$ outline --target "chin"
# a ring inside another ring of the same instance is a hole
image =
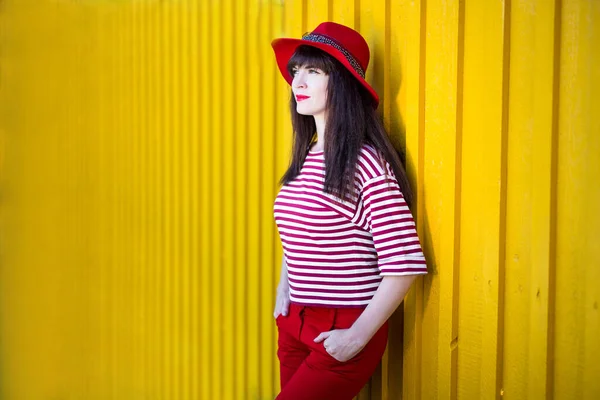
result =
[[[318,113],[319,111],[320,110],[316,110],[305,107],[298,107],[297,105],[296,112],[301,115],[312,116]]]
[[[298,109],[296,110],[298,114],[302,115],[311,116],[309,115],[314,115],[314,113],[309,111],[310,110],[304,110],[296,108]]]

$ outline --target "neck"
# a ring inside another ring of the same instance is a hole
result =
[[[315,122],[317,133],[317,142],[313,148],[316,151],[320,151],[324,149],[324,138],[326,123],[326,119],[324,113],[318,115],[314,115]]]

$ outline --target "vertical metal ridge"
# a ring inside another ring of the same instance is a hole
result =
[[[165,99],[164,116],[165,120],[162,136],[165,159],[165,206],[164,210],[166,218],[165,259],[163,274],[164,278],[165,302],[165,324],[167,334],[164,343],[166,369],[165,378],[165,400],[177,400],[177,374],[178,356],[177,351],[178,321],[176,310],[177,304],[177,294],[176,287],[179,267],[178,258],[178,231],[179,197],[176,172],[177,164],[177,150],[180,132],[176,130],[176,80],[175,51],[176,41],[174,35],[173,7],[177,6],[173,3],[163,3],[162,16],[164,27],[163,39]]]
[[[183,39],[182,30],[184,26],[182,15],[183,4],[177,3],[172,5],[171,18],[171,47],[173,63],[173,85],[173,118],[172,129],[175,136],[173,153],[174,157],[173,190],[176,195],[174,201],[175,216],[174,235],[174,272],[173,283],[174,303],[173,310],[175,331],[173,337],[174,364],[173,369],[174,374],[173,393],[174,399],[182,399],[186,394],[184,387],[187,378],[186,373],[189,367],[189,363],[186,359],[184,351],[186,347],[185,338],[186,334],[184,316],[185,318],[185,299],[186,293],[183,281],[187,275],[188,258],[185,252],[186,245],[188,241],[186,220],[189,196],[186,183],[187,173],[187,158],[184,149],[188,148],[184,144],[187,138],[185,109],[187,103],[185,99],[185,90],[182,82],[185,77],[185,68],[182,61],[183,55]]]
[[[246,185],[249,181],[248,154],[248,144],[251,140],[249,111],[250,96],[247,82],[240,86],[239,82],[243,81],[240,74],[234,73],[234,84],[236,88],[240,88],[238,96],[238,111],[243,114],[236,119],[237,144],[235,153],[237,166],[236,198],[238,203],[235,220],[238,221],[238,230],[240,238],[235,242],[238,250],[237,264],[236,309],[238,319],[235,331],[240,333],[249,326],[249,319],[245,307],[248,290],[246,286],[250,282],[247,278],[250,274],[248,251],[248,241],[247,232],[249,232],[248,217],[248,190]],[[238,389],[235,397],[246,398],[249,394],[250,380],[248,370],[249,353],[248,349],[250,345],[247,334],[239,334],[238,339],[238,366]],[[233,27],[236,31],[237,44],[235,65],[241,64],[238,60],[246,61],[249,47],[248,22],[241,10],[247,11],[248,6],[246,0],[241,0],[240,8],[236,8],[236,20]],[[249,78],[251,68],[249,67],[246,72]]]
[[[460,280],[460,263],[462,200],[462,152],[464,89],[464,65],[465,61],[464,57],[465,43],[465,3],[460,1],[458,18],[457,63],[456,125],[455,164],[455,193],[454,216],[454,244],[453,251],[452,314],[452,320],[450,349],[451,353],[450,380],[450,399],[457,399],[458,395],[458,365],[459,343],[459,322]]]
[[[166,394],[169,383],[165,378],[168,373],[167,366],[168,358],[165,351],[165,342],[168,336],[165,310],[167,300],[165,294],[165,286],[167,282],[164,275],[164,271],[168,266],[168,260],[165,255],[167,236],[165,197],[166,188],[165,177],[165,165],[164,144],[162,135],[166,130],[164,111],[166,107],[165,100],[165,64],[162,56],[164,52],[164,41],[163,4],[159,4],[157,8],[156,22],[157,64],[157,94],[158,98],[156,111],[157,119],[157,162],[159,167],[157,173],[157,187],[158,191],[157,196],[158,227],[157,260],[157,300],[158,322],[157,348],[158,352],[157,385],[158,396],[167,399]]]
[[[360,25],[361,21],[360,16],[360,8],[361,10],[360,4],[360,0],[354,0],[354,28],[356,31],[360,31]],[[303,24],[304,28],[305,24]]]
[[[188,86],[189,78],[189,55],[187,46],[189,26],[186,17],[188,12],[186,3],[177,5],[177,40],[178,44],[177,51],[179,55],[177,59],[179,63],[178,67],[180,79],[177,84],[179,104],[177,117],[180,121],[181,136],[178,149],[179,159],[179,175],[181,212],[179,216],[180,232],[180,242],[179,249],[181,270],[178,282],[179,304],[178,310],[179,318],[179,358],[180,370],[178,398],[187,400],[189,396],[190,365],[189,348],[189,338],[190,326],[188,317],[189,313],[189,287],[186,283],[189,281],[190,259],[190,193],[189,176],[190,172],[189,145],[190,133],[189,128],[190,118],[188,110],[190,102]]]
[[[504,323],[506,275],[506,246],[507,224],[507,196],[508,172],[507,167],[508,155],[509,114],[511,50],[511,10],[512,4],[511,0],[504,0],[503,21],[503,52],[502,67],[501,132],[500,155],[500,193],[499,216],[498,281],[498,300],[496,358],[496,367],[495,398],[500,399],[503,393],[504,343]]]
[[[180,357],[182,366],[180,390],[181,398],[185,400],[198,397],[192,395],[191,388],[193,377],[192,373],[194,361],[192,351],[192,330],[191,311],[193,299],[191,291],[190,279],[192,275],[193,263],[193,225],[192,218],[194,205],[192,194],[194,186],[191,177],[193,169],[192,148],[193,138],[191,105],[193,101],[193,92],[190,88],[193,51],[190,47],[191,37],[194,32],[191,28],[191,5],[181,4],[179,10],[179,29],[178,33],[180,40],[179,50],[180,54],[180,67],[182,78],[179,82],[181,107],[180,115],[182,126],[183,138],[180,149],[181,156],[182,186],[182,206],[183,212],[181,216],[182,232],[182,245],[181,249],[183,272],[180,280],[181,306],[180,310],[181,326],[181,336]]]
[[[560,91],[561,79],[561,62],[562,50],[561,46],[562,34],[562,0],[555,0],[554,7],[554,40],[553,45],[554,55],[552,68],[553,74],[551,126],[550,184],[549,247],[548,298],[546,359],[547,363],[545,393],[547,400],[552,400],[555,396],[555,319],[557,289],[556,285],[558,232],[557,228],[558,210],[558,167],[559,123],[561,104]]]
[[[271,327],[271,332],[272,344],[277,344],[277,327],[272,316],[273,309],[276,302],[276,290],[281,263],[280,253],[277,247],[280,246],[280,240],[274,223],[273,208],[273,202],[279,187],[279,177],[276,173],[272,173],[271,180],[270,200],[268,203],[268,218],[272,221],[271,226],[272,233],[271,242],[271,286],[270,290],[272,302],[265,310],[266,319]],[[272,92],[273,104],[272,108],[273,112],[272,124],[273,128],[272,151],[272,171],[278,171],[280,145],[283,133],[280,128],[282,116],[278,111],[281,104],[285,102],[285,99],[281,98],[281,91],[278,84],[281,82],[281,75],[274,58],[270,57],[272,53],[270,46],[268,44],[265,49],[266,53],[265,58],[270,61],[271,68]],[[284,30],[284,6],[271,6],[270,27],[267,44],[272,40],[275,35],[280,35]],[[269,360],[271,360],[271,393],[277,393],[277,389],[279,385],[276,345],[271,348]],[[328,11],[330,21],[333,11],[333,5],[330,0]]]
[[[124,290],[126,278],[126,269],[129,267],[124,259],[126,255],[126,248],[123,242],[124,232],[127,228],[124,199],[126,198],[125,178],[122,173],[115,173],[114,177],[117,189],[115,200],[116,207],[115,214],[115,225],[122,228],[115,232],[115,251],[116,259],[114,265],[116,269],[113,282],[116,292],[116,297],[119,303],[117,308],[118,312],[116,318],[118,322],[114,328],[114,347],[116,351],[116,364],[115,385],[116,395],[119,396],[120,377],[129,373],[126,365],[124,365],[128,358],[121,356],[129,350],[124,342],[125,337],[130,333],[130,326],[122,326],[121,321],[127,313],[127,301]],[[126,55],[124,43],[125,28],[123,7],[119,7],[117,11],[117,29],[118,29],[116,46],[119,56],[116,62],[114,86],[116,94],[115,100],[116,110],[116,131],[121,133],[114,142],[114,148],[117,171],[122,172],[127,170],[128,160],[120,156],[126,148],[125,124],[126,120],[124,99],[125,95],[124,62]]]
[[[199,159],[201,155],[199,150],[200,140],[199,112],[201,114],[199,100],[199,67],[200,63],[199,40],[199,7],[198,2],[191,2],[189,14],[190,22],[190,32],[189,50],[191,55],[190,84],[191,91],[190,102],[190,154],[191,168],[189,184],[190,184],[191,206],[190,217],[191,229],[190,240],[192,244],[190,248],[190,264],[189,287],[191,304],[189,309],[190,329],[190,355],[191,363],[190,374],[189,399],[200,399],[199,383],[201,376],[199,351],[201,338],[199,329],[200,309],[198,305],[200,301],[199,288],[200,275],[198,271],[201,267],[199,254],[201,250],[200,243],[199,193],[201,189],[199,182]]]
[[[212,398],[214,372],[211,366],[213,355],[213,348],[211,344],[212,333],[210,325],[210,315],[212,299],[212,290],[210,282],[212,282],[212,268],[205,267],[211,265],[210,240],[209,236],[210,202],[210,196],[211,130],[212,126],[210,117],[212,113],[210,97],[211,82],[206,80],[205,74],[199,74],[198,88],[200,89],[199,107],[200,119],[200,171],[200,211],[199,222],[202,223],[200,231],[200,270],[200,310],[201,344],[199,348],[201,364],[199,371],[204,380],[200,393],[200,398]],[[200,2],[199,42],[200,56],[199,67],[204,68],[209,65],[212,44],[210,38],[211,27],[210,8],[208,2]]]
[[[233,32],[232,19],[234,8],[232,0],[221,1],[221,24],[222,64],[221,68],[223,100],[222,113],[222,139],[219,148],[220,153],[221,191],[223,211],[222,220],[222,266],[223,270],[221,296],[221,320],[223,335],[223,391],[222,395],[224,399],[233,398],[235,389],[235,368],[234,364],[235,332],[233,328],[235,315],[233,304],[234,267],[234,250],[236,241],[233,215],[235,206],[233,192],[235,183],[233,160],[230,155],[235,145],[234,137],[235,133],[232,102],[236,95],[236,91],[232,79],[236,73],[233,60]]]
[[[103,187],[105,195],[102,207],[104,214],[103,221],[107,221],[103,227],[103,249],[106,255],[104,260],[105,264],[103,279],[103,295],[102,302],[104,306],[104,317],[103,321],[104,333],[103,342],[106,361],[103,371],[106,377],[106,393],[113,397],[113,383],[112,368],[113,360],[112,337],[113,316],[111,300],[115,298],[112,295],[112,242],[108,227],[112,225],[112,210],[106,205],[112,202],[111,170],[113,163],[112,156],[111,135],[101,136],[103,153],[101,158],[103,162],[101,166],[104,171]],[[112,115],[112,79],[113,56],[106,49],[112,47],[113,26],[106,26],[113,22],[105,17],[102,22],[106,23],[103,40],[105,52],[103,54],[106,58],[105,65],[107,72],[104,76],[104,95],[101,105],[105,118],[101,118],[101,123],[106,131],[112,131],[114,127],[113,119],[107,115]]]
[[[149,160],[151,164],[149,169],[150,195],[149,217],[152,223],[153,231],[150,241],[149,256],[151,263],[150,274],[151,278],[150,287],[151,298],[149,299],[151,331],[149,351],[152,355],[152,362],[149,366],[150,390],[156,393],[160,384],[158,374],[160,362],[160,331],[161,325],[159,308],[161,303],[159,297],[159,287],[161,280],[159,276],[160,258],[159,247],[161,230],[159,226],[160,206],[158,195],[160,191],[159,180],[159,149],[160,144],[158,138],[160,122],[157,110],[160,101],[159,88],[160,81],[156,79],[149,79],[148,84],[149,101],[148,106],[148,113],[150,117],[149,132],[151,139],[149,143]],[[149,11],[146,31],[152,44],[158,43],[158,9],[156,5],[151,5]],[[158,73],[159,52],[156,45],[149,45],[148,48],[149,54],[148,58],[149,76],[156,77]]]
[[[257,396],[262,398],[265,388],[264,382],[263,357],[263,339],[264,331],[260,320],[261,312],[256,313],[255,326],[257,332],[256,345],[258,350],[257,365]],[[260,275],[262,263],[264,255],[261,243],[264,238],[261,237],[257,244],[256,251],[256,260],[255,271],[259,276],[256,281],[257,297],[257,307],[260,311],[264,305],[262,299],[262,294],[264,290],[269,290],[263,286],[263,279]],[[264,184],[265,176],[256,170],[257,174],[256,179],[256,184],[257,192],[255,193],[257,202],[256,209],[253,211],[257,214],[255,227],[257,234],[262,235],[263,221],[260,206],[264,197],[262,189]],[[254,31],[255,50],[259,56],[262,43],[261,42],[261,32],[264,22],[263,18],[264,4],[258,4],[256,19],[256,25]],[[264,113],[265,104],[260,102],[259,107],[256,111],[257,116],[256,121],[257,131],[264,137]],[[264,63],[259,62],[257,66],[259,70],[256,75],[257,89],[264,90]],[[257,156],[257,160],[260,164],[263,155],[262,146],[257,146],[252,149]]]
[[[156,276],[157,262],[157,239],[158,233],[156,227],[157,208],[156,199],[157,166],[156,157],[156,114],[154,110],[157,99],[156,92],[156,79],[150,79],[156,75],[156,47],[149,44],[155,42],[156,31],[154,22],[155,6],[146,4],[144,15],[143,33],[146,38],[145,55],[146,74],[145,89],[145,107],[146,133],[148,140],[146,148],[148,164],[145,178],[148,189],[147,193],[148,199],[148,223],[150,231],[148,235],[148,255],[147,274],[148,278],[147,287],[148,297],[146,301],[148,320],[148,346],[146,350],[148,357],[146,364],[147,389],[154,392],[156,383],[155,375],[156,363],[156,351],[158,320],[156,306],[157,302],[156,298],[157,282]]]
[[[259,334],[257,325],[258,315],[257,311],[259,307],[258,299],[260,291],[258,280],[258,268],[260,253],[260,244],[257,237],[260,227],[256,210],[260,201],[259,191],[260,181],[257,165],[260,159],[257,155],[258,140],[254,136],[252,141],[249,135],[246,165],[248,173],[246,207],[248,226],[247,232],[248,272],[247,302],[244,306],[244,311],[247,316],[248,326],[248,337],[247,341],[248,347],[248,397],[259,397],[260,387]],[[263,134],[260,125],[260,115],[257,101],[251,101],[260,89],[260,75],[259,70],[260,66],[258,62],[248,64],[248,117],[248,133]],[[256,35],[258,30],[259,5],[253,1],[248,1],[249,15],[247,19],[247,53],[250,57],[258,51]]]
[[[392,101],[391,76],[391,42],[392,38],[391,33],[391,0],[385,0],[383,7],[383,57],[384,61],[383,70],[384,77],[383,82],[383,103],[379,107],[383,106],[382,110],[384,126],[389,137],[392,135],[392,112],[391,107]],[[381,373],[379,385],[381,389],[381,400],[388,400],[389,396],[389,387],[388,383],[390,378],[389,357],[390,341],[388,337],[388,343],[381,362]]]
[[[244,362],[244,356],[240,357],[239,338],[244,325],[239,323],[240,312],[239,301],[239,292],[242,288],[237,276],[245,266],[240,263],[238,254],[240,246],[240,237],[238,233],[240,229],[239,224],[240,215],[239,208],[239,202],[243,200],[239,193],[239,159],[237,146],[233,145],[229,150],[231,155],[227,159],[231,164],[232,178],[230,183],[232,192],[233,203],[231,211],[232,215],[232,252],[231,257],[232,269],[236,269],[231,276],[231,310],[230,321],[232,333],[231,349],[232,353],[232,378],[235,383],[231,388],[232,398],[241,398],[244,391],[239,389],[245,385],[244,369],[239,368]],[[238,97],[242,95],[240,74],[236,73],[235,67],[231,75],[233,89],[231,94],[234,105],[232,112],[232,134],[239,137],[242,133],[244,128],[240,129],[241,124],[239,120],[240,104]],[[231,34],[232,44],[230,49],[231,53],[231,65],[240,65],[244,62],[244,58],[239,56],[239,24],[238,15],[239,9],[245,8],[238,3],[238,7],[231,7]]]
[[[382,112],[384,119],[385,128],[389,136],[391,129],[391,82],[390,76],[391,72],[391,29],[390,0],[385,0],[384,3],[383,14],[384,12],[383,21],[384,26],[383,29],[383,58],[384,62],[383,71],[384,75],[383,84],[383,107]]]
[[[144,276],[143,271],[143,254],[145,250],[143,245],[144,233],[142,228],[143,212],[143,186],[141,182],[142,155],[141,146],[141,126],[135,122],[139,121],[140,103],[139,89],[141,72],[139,62],[140,56],[139,52],[140,48],[137,20],[137,5],[132,4],[129,9],[129,20],[131,32],[130,48],[132,52],[131,75],[133,75],[131,92],[132,96],[131,100],[132,108],[130,116],[132,128],[132,179],[134,183],[132,187],[134,208],[134,217],[132,229],[136,234],[135,249],[132,253],[132,284],[135,294],[133,299],[132,314],[135,325],[135,336],[142,336],[144,332],[143,305],[143,293],[142,284]],[[134,340],[133,387],[142,387],[142,376],[144,366],[142,360],[144,352],[144,339]]]
[[[301,0],[302,4],[302,12],[301,16],[302,22],[302,34],[303,34],[308,31],[308,9],[307,0]],[[309,29],[314,29],[314,27],[313,27]]]
[[[116,394],[118,368],[117,357],[118,352],[116,340],[117,339],[116,328],[118,326],[117,315],[114,311],[119,308],[120,302],[115,276],[117,269],[115,265],[115,255],[118,254],[116,234],[111,231],[111,236],[110,253],[111,251],[110,268],[111,268],[109,285],[111,289],[109,297],[109,302],[112,306],[110,310],[111,320],[111,335],[110,344],[111,356],[110,360],[111,386],[111,395],[113,398]],[[118,125],[118,111],[115,106],[115,91],[116,74],[118,70],[118,64],[113,56],[111,59],[111,113],[112,131],[114,131]],[[111,160],[111,169],[110,182],[116,182],[114,171],[115,167],[119,167],[118,161],[115,157],[116,150],[115,141],[114,135],[111,139],[111,146],[110,150]],[[116,45],[114,38],[119,27],[117,18],[115,18],[111,27],[111,46],[114,50],[116,54],[120,55],[120,50]],[[110,207],[112,226],[118,226],[119,222],[116,215],[116,206]],[[114,184],[111,188],[111,206],[116,204],[116,197],[115,192],[118,186]]]
[[[116,232],[117,244],[116,249],[117,271],[114,284],[116,285],[117,294],[120,304],[117,316],[118,324],[115,328],[115,339],[116,343],[118,372],[116,378],[117,397],[121,379],[131,380],[130,374],[131,350],[130,344],[126,341],[131,337],[132,329],[130,324],[122,324],[123,319],[131,319],[129,300],[124,292],[128,282],[130,265],[127,258],[130,250],[124,240],[128,233],[129,227],[129,217],[126,209],[129,195],[127,186],[130,182],[129,160],[121,155],[129,151],[130,132],[127,132],[128,115],[125,110],[128,106],[127,102],[125,58],[128,56],[125,38],[127,34],[126,13],[125,7],[121,6],[117,12],[118,28],[119,32],[117,45],[119,56],[117,61],[116,78],[115,84],[117,93],[115,102],[118,108],[117,115],[117,132],[121,133],[115,142],[115,153],[119,173],[115,175],[118,191],[116,199],[116,226],[121,227]]]
[[[216,382],[220,372],[219,367],[215,360],[219,358],[220,347],[214,343],[218,333],[213,328],[213,314],[209,304],[213,304],[218,293],[214,284],[215,272],[213,267],[218,261],[214,250],[214,244],[212,215],[214,211],[213,207],[216,203],[212,194],[214,183],[213,168],[214,156],[213,151],[214,131],[218,128],[213,117],[216,110],[212,95],[215,91],[215,80],[210,78],[209,74],[204,74],[200,87],[205,88],[204,105],[201,109],[203,111],[207,129],[202,131],[205,147],[203,157],[206,161],[203,167],[204,177],[204,188],[203,192],[207,193],[205,200],[205,225],[204,230],[205,242],[203,248],[207,256],[202,269],[206,271],[204,289],[207,292],[204,324],[207,326],[206,330],[208,338],[206,351],[208,352],[208,362],[205,366],[208,385],[206,390],[210,398],[219,398],[220,385]],[[213,3],[203,2],[205,15],[204,26],[206,27],[204,32],[206,39],[205,45],[206,51],[202,64],[210,68],[215,46],[212,39],[215,28],[215,20],[212,16]]]
[[[419,39],[420,43],[419,60],[419,107],[418,133],[417,176],[417,190],[415,191],[414,212],[415,212],[418,226],[423,226],[424,186],[424,164],[425,142],[425,128],[426,78],[425,69],[426,65],[427,33],[427,0],[420,0],[420,26]]]
[[[274,280],[273,262],[274,258],[272,212],[272,196],[275,183],[273,171],[275,156],[273,138],[275,134],[273,113],[274,105],[274,64],[270,57],[268,44],[272,38],[273,26],[273,5],[261,6],[261,26],[258,32],[259,46],[263,65],[261,73],[261,88],[270,95],[262,105],[261,116],[261,127],[266,139],[260,146],[260,153],[263,164],[260,187],[261,201],[259,222],[262,242],[260,252],[261,265],[260,269],[261,277],[260,284],[261,294],[259,303],[262,311],[272,309],[275,285]],[[274,367],[273,358],[265,355],[273,353],[274,331],[270,312],[260,312],[260,346],[262,355],[261,362],[261,396],[266,397],[271,395],[274,391],[273,381]]]
[[[130,62],[124,65],[123,77],[125,82],[124,89],[126,91],[124,112],[126,113],[126,121],[124,125],[127,141],[125,148],[127,153],[132,155],[127,158],[127,182],[124,186],[128,187],[130,204],[125,208],[126,228],[124,232],[124,239],[130,236],[129,251],[125,252],[126,275],[124,281],[124,292],[127,297],[128,309],[128,319],[133,322],[128,337],[124,341],[129,353],[129,361],[125,362],[128,374],[125,379],[129,380],[132,386],[136,388],[136,378],[138,373],[139,341],[132,340],[139,334],[139,322],[137,310],[137,298],[139,294],[136,278],[138,257],[139,232],[136,228],[136,224],[139,217],[139,208],[134,206],[139,204],[138,189],[136,177],[136,164],[137,154],[135,144],[137,132],[133,122],[136,108],[135,96],[135,58],[133,48],[132,4],[124,8],[124,23],[126,27],[126,33],[124,47]]]
[[[426,112],[425,106],[427,86],[426,82],[427,58],[427,20],[428,10],[426,1],[422,0],[416,3],[412,3],[408,6],[414,10],[413,19],[419,22],[411,25],[410,44],[406,41],[407,50],[412,49],[411,54],[406,55],[407,60],[413,55],[414,62],[407,61],[407,76],[403,83],[407,83],[407,89],[410,96],[407,100],[407,114],[406,148],[407,155],[406,159],[407,171],[415,179],[411,179],[414,194],[411,209],[415,220],[417,232],[421,235],[420,241],[425,247],[425,216],[424,209],[425,199],[424,195],[425,171],[424,154],[425,150]],[[417,399],[422,397],[422,365],[423,352],[421,340],[424,302],[423,295],[425,283],[425,279],[417,279],[404,301],[403,310],[403,358],[402,377],[404,381],[401,385],[402,394],[403,398],[413,398]],[[432,260],[428,259],[430,270]],[[414,102],[417,106],[411,106],[410,102]],[[426,256],[432,257],[430,253]]]
[[[289,159],[289,151],[283,143],[287,143],[287,138],[289,119],[289,115],[281,110],[286,110],[287,101],[288,85],[282,77],[277,67],[274,58],[271,58],[273,67],[274,91],[275,131],[273,151],[274,156],[274,173],[273,185],[274,189],[273,194],[275,197],[280,187],[279,182],[283,172],[281,169],[282,164],[281,161]],[[281,280],[280,274],[282,262],[282,249],[276,225],[273,223],[275,230],[273,238],[274,257],[273,262],[273,268],[274,272],[273,277],[274,282],[272,292],[276,296],[272,306],[268,308],[269,317],[273,331],[278,333],[277,326],[271,313],[273,312],[277,294],[276,289],[278,284]],[[285,3],[275,8],[275,21],[273,24],[273,36],[290,36],[290,32],[294,29],[289,29],[286,25],[288,13],[293,11],[298,5],[286,7]],[[273,360],[274,372],[272,375],[274,394],[279,392],[280,384],[279,363],[277,353],[277,342],[278,334],[275,334],[273,341],[275,345],[271,354],[271,359]],[[268,48],[267,53],[273,54],[272,50]],[[296,37],[297,33],[292,35]]]
[[[140,369],[140,385],[143,389],[148,387],[148,358],[150,324],[149,318],[148,301],[150,297],[149,288],[149,265],[150,261],[148,255],[150,247],[149,238],[150,227],[148,223],[149,215],[149,185],[148,172],[150,163],[148,159],[148,136],[149,130],[147,124],[147,89],[145,85],[148,73],[147,66],[148,66],[145,29],[145,13],[146,9],[144,5],[138,5],[135,9],[137,39],[136,44],[139,48],[138,67],[139,71],[138,86],[138,97],[139,101],[138,112],[140,142],[139,146],[140,156],[140,168],[138,175],[142,192],[140,195],[141,211],[139,228],[141,232],[141,263],[140,267],[141,281],[141,289],[140,310],[142,322],[142,331]]]
[[[140,139],[139,145],[140,157],[140,168],[138,176],[142,190],[140,195],[141,211],[139,228],[142,232],[140,241],[142,249],[140,271],[142,278],[140,283],[141,287],[140,310],[141,314],[143,339],[141,345],[140,370],[140,387],[145,388],[149,387],[149,350],[151,346],[150,335],[151,330],[150,313],[147,300],[151,297],[150,290],[150,246],[150,197],[150,186],[149,171],[150,167],[149,154],[149,142],[148,137],[150,131],[148,121],[149,117],[147,111],[149,95],[146,84],[148,73],[148,51],[146,45],[147,41],[146,30],[146,5],[140,5],[135,9],[136,19],[137,45],[139,49],[138,67],[139,71],[138,90],[139,107],[138,116],[140,127],[139,131]]]
[[[113,142],[116,171],[113,176],[116,189],[115,193],[114,225],[122,228],[113,234],[115,259],[113,263],[114,271],[112,284],[115,288],[116,311],[115,320],[115,326],[113,326],[113,348],[115,352],[114,390],[116,396],[119,396],[120,377],[128,373],[122,355],[126,351],[122,333],[128,334],[130,326],[122,326],[121,322],[127,306],[124,294],[124,269],[128,267],[124,261],[125,247],[122,240],[123,236],[123,231],[126,225],[124,219],[124,199],[126,195],[123,175],[116,172],[126,170],[127,160],[120,156],[125,145],[123,135],[118,135]],[[113,83],[115,90],[115,97],[114,102],[115,106],[116,132],[125,133],[123,128],[125,117],[122,104],[124,95],[123,61],[125,54],[123,43],[124,24],[123,19],[123,8],[119,7],[116,12],[117,39],[115,45],[118,57],[115,63],[115,79]]]
[[[216,27],[212,30],[216,34],[213,41],[215,45],[212,49],[213,71],[220,71],[214,79],[217,85],[212,97],[215,107],[212,115],[214,126],[210,134],[216,133],[213,138],[212,150],[213,154],[213,200],[213,224],[212,228],[214,244],[212,248],[218,252],[214,256],[217,261],[215,265],[219,266],[213,275],[214,286],[218,291],[213,299],[218,302],[220,313],[223,313],[225,300],[224,293],[225,286],[224,271],[226,267],[224,254],[225,232],[224,226],[226,209],[224,202],[224,171],[223,148],[223,137],[226,133],[225,129],[226,119],[224,113],[228,112],[225,106],[227,96],[224,92],[225,77],[223,73],[224,59],[226,51],[224,47],[224,15],[222,2],[213,6],[212,13],[213,21],[216,21]],[[226,377],[225,365],[226,347],[223,323],[223,319],[220,314],[213,319],[214,328],[219,336],[216,340],[212,338],[218,351],[218,359],[212,359],[219,373],[217,381],[217,390],[214,394],[219,398],[224,398],[227,389],[225,383]]]
[[[100,346],[99,373],[105,377],[102,382],[105,386],[104,393],[107,393],[109,386],[106,370],[108,365],[106,344],[108,336],[108,320],[106,310],[106,303],[105,298],[107,282],[107,270],[106,266],[108,265],[106,253],[106,222],[108,219],[104,205],[106,201],[106,164],[107,159],[106,154],[105,136],[98,134],[99,169],[105,172],[99,175],[98,184],[99,192],[101,196],[99,203],[99,211],[101,218],[99,218],[99,251],[103,268],[99,268],[99,284],[100,288],[99,292],[100,314],[100,331],[99,338]],[[99,100],[98,106],[99,116],[98,120],[99,132],[104,132],[108,125],[106,115],[106,78],[107,74],[99,74],[100,87]],[[102,30],[99,27],[98,32],[99,60],[101,60],[101,67],[106,67],[106,48],[105,43],[106,29]],[[104,20],[102,15],[98,13],[98,27],[103,26]]]
[[[179,132],[175,130],[175,80],[176,72],[174,62],[174,44],[172,10],[175,5],[171,3],[164,3],[163,12],[164,33],[163,40],[165,59],[165,106],[164,110],[165,120],[163,136],[165,159],[165,207],[166,225],[165,232],[167,236],[165,241],[166,253],[164,269],[165,309],[166,336],[164,344],[167,370],[165,374],[166,381],[165,396],[167,400],[176,399],[177,377],[176,369],[177,363],[176,339],[178,334],[177,328],[176,301],[177,297],[176,284],[179,265],[177,261],[177,236],[178,197],[176,179],[176,151]]]
[[[170,311],[172,324],[171,330],[170,349],[172,359],[171,372],[171,395],[173,399],[180,399],[181,379],[182,368],[181,363],[181,301],[180,282],[183,265],[181,256],[182,224],[181,216],[183,207],[181,185],[181,151],[182,132],[180,115],[181,105],[180,99],[181,93],[179,85],[181,76],[180,65],[180,54],[179,50],[180,40],[177,27],[179,23],[177,11],[180,4],[171,4],[168,8],[169,35],[170,41],[169,49],[170,69],[170,95],[171,100],[169,112],[170,120],[170,129],[164,133],[170,132],[173,137],[165,139],[171,143],[170,155],[171,159],[171,184],[172,202],[170,207],[172,215],[171,235],[172,263],[169,273],[172,278],[171,285],[171,307]]]
[[[161,192],[162,205],[161,209],[162,231],[163,236],[160,244],[162,251],[162,263],[160,267],[161,283],[161,304],[163,333],[160,345],[162,356],[162,371],[160,378],[162,385],[160,393],[165,400],[172,400],[173,380],[172,368],[173,364],[173,357],[171,346],[173,334],[172,293],[173,243],[173,213],[172,146],[171,115],[172,105],[170,44],[168,10],[170,4],[162,2],[160,12],[160,32],[159,47],[162,57],[160,61],[161,105],[158,111],[161,116],[161,120],[159,137],[161,145],[160,149],[161,159]]]
[[[419,102],[418,131],[417,182],[416,199],[412,201],[415,204],[416,222],[422,231],[424,223],[424,177],[425,164],[424,160],[425,152],[425,128],[426,114],[425,110],[426,94],[426,79],[425,72],[427,57],[426,58],[427,40],[427,0],[421,0],[420,5],[420,28],[419,37],[420,41],[419,62],[420,67],[419,80]],[[421,338],[422,332],[423,300],[424,282],[421,278],[415,286],[416,299],[415,304],[415,358],[420,366],[422,362],[422,347]],[[417,368],[414,385],[416,398],[421,398],[422,390],[422,376],[421,368]]]
[[[139,231],[136,226],[139,219],[139,208],[134,206],[139,204],[139,188],[136,175],[137,153],[135,147],[137,132],[134,122],[137,103],[135,97],[135,54],[133,46],[134,35],[132,20],[132,14],[133,4],[124,7],[124,24],[126,28],[124,47],[129,61],[128,65],[124,63],[123,74],[125,83],[124,88],[126,93],[124,111],[126,115],[126,121],[123,128],[127,139],[125,147],[126,153],[131,154],[127,159],[127,181],[124,186],[128,188],[128,196],[130,203],[125,209],[125,220],[124,239],[129,237],[129,251],[125,252],[124,262],[126,266],[126,275],[124,281],[124,292],[127,299],[128,319],[132,322],[129,334],[124,342],[128,350],[129,360],[125,363],[128,374],[125,379],[129,380],[135,388],[139,369],[138,363],[140,351],[139,342],[132,339],[140,334],[139,330],[140,326],[137,309],[137,302],[139,294],[139,289],[137,285],[137,269],[139,245]]]
[[[219,314],[214,313],[212,323],[214,332],[213,343],[217,351],[216,356],[212,361],[218,374],[216,378],[216,388],[212,395],[216,398],[223,398],[225,391],[224,376],[225,378],[224,359],[225,355],[222,316],[224,300],[223,257],[224,230],[223,226],[225,209],[223,202],[224,197],[223,188],[223,155],[222,150],[225,116],[224,118],[226,96],[223,92],[224,82],[224,76],[222,72],[224,55],[223,40],[224,31],[223,22],[223,9],[222,2],[216,2],[212,4],[211,14],[214,24],[211,30],[213,32],[212,41],[213,46],[211,50],[213,71],[217,74],[213,77],[208,73],[208,78],[212,80],[214,85],[211,98],[213,102],[213,111],[210,118],[214,126],[208,134],[212,136],[212,170],[211,174],[213,178],[211,186],[213,203],[212,208],[211,228],[213,243],[213,265],[218,267],[213,270],[213,287],[217,289],[213,296],[213,301],[219,305]]]

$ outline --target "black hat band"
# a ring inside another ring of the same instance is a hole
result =
[[[341,52],[352,67],[364,80],[365,76],[365,72],[356,60],[347,50],[331,39],[323,35],[312,33],[310,33],[303,36],[301,40],[305,40],[313,42],[322,43],[329,45],[333,47],[337,50]]]

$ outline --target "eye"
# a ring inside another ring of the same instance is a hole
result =
[[[320,71],[316,69],[312,68],[310,70],[309,68],[309,73],[321,74],[320,73]]]

